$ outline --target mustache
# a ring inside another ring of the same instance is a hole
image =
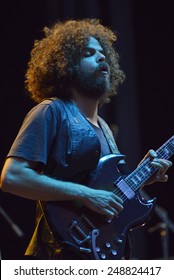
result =
[[[110,72],[110,68],[108,64],[109,63],[104,62],[100,62],[96,70],[97,71],[105,71],[109,73]]]

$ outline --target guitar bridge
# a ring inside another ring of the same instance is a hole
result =
[[[83,215],[77,220],[74,220],[68,229],[68,233],[78,245],[80,245],[87,242],[88,243],[90,243],[91,239],[91,232],[95,227],[91,221],[89,220],[87,216]]]

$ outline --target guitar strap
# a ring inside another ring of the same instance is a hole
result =
[[[101,128],[107,140],[112,153],[115,154],[120,154],[120,152],[115,141],[113,134],[111,130],[105,121],[99,116],[98,115],[98,120]]]

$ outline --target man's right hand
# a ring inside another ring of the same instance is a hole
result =
[[[108,216],[109,219],[112,219],[113,217],[119,215],[117,214],[123,210],[123,201],[120,197],[116,195],[112,192],[104,190],[97,190],[88,188],[90,189],[84,198],[84,201],[83,201],[85,205],[86,206],[92,210],[100,214],[102,214]]]

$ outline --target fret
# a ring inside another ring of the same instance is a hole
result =
[[[134,191],[140,190],[139,189],[157,170],[158,169],[151,165],[151,160],[152,159],[148,158],[147,159],[143,161],[141,165],[140,165],[129,175],[124,179],[125,183]],[[158,158],[168,159],[169,158],[174,154],[174,136],[173,136],[156,151]]]

